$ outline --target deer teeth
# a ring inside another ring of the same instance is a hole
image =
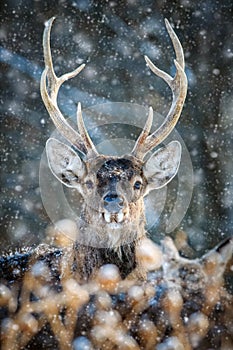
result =
[[[104,218],[106,222],[110,223],[111,221],[111,214],[109,212],[105,212],[104,214]]]
[[[121,212],[117,214],[116,219],[117,217],[117,222],[119,223],[123,221],[124,216],[123,212]]]
[[[103,213],[104,218],[107,223],[121,223],[123,221],[124,217],[124,216],[123,212],[120,212],[116,214],[113,214],[106,211],[106,212]]]

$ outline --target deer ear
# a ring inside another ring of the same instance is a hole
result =
[[[148,182],[148,186],[147,193],[151,190],[160,188],[164,186],[171,181],[176,174],[178,170],[180,162],[181,156],[181,144],[177,141],[172,141],[165,147],[158,150],[154,153],[152,155],[145,163],[143,168],[143,172]]]
[[[69,187],[75,187],[78,185],[80,178],[82,178],[85,172],[85,166],[83,162],[80,158],[70,147],[63,143],[55,139],[51,138],[46,142],[46,150],[49,166],[52,172],[57,179],[65,185]]]

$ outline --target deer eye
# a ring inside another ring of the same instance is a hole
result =
[[[134,184],[134,188],[135,190],[139,190],[141,187],[142,183],[140,181],[136,181]]]
[[[93,187],[93,182],[91,180],[87,180],[85,183],[85,184],[88,189],[92,189]]]

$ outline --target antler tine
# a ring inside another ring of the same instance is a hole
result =
[[[187,79],[186,75],[184,71],[184,56],[182,46],[179,40],[167,19],[165,21],[166,27],[173,44],[176,55],[176,59],[174,61],[176,68],[176,74],[173,79],[170,75],[156,67],[146,55],[145,58],[147,64],[153,73],[160,77],[168,84],[172,91],[173,95],[173,99],[171,107],[162,125],[154,132],[146,138],[144,143],[140,142],[137,140],[134,148],[132,153],[135,157],[143,159],[150,150],[158,145],[168,136],[175,126],[180,116],[183,107],[187,92]],[[138,137],[141,138],[141,135]]]
[[[65,74],[60,77],[57,77],[54,71],[51,53],[50,42],[50,38],[51,28],[55,17],[53,17],[46,22],[43,37],[43,44],[44,54],[45,68],[42,74],[41,79],[41,95],[46,108],[55,126],[60,133],[72,144],[76,147],[84,154],[88,157],[90,154],[97,153],[92,143],[85,143],[81,136],[78,132],[74,130],[66,120],[59,109],[57,103],[57,97],[59,89],[64,82],[69,79],[74,77],[81,72],[85,65],[84,63],[73,71]]]
[[[153,109],[154,108],[150,107],[146,123],[145,123],[144,127],[137,140],[131,153],[132,155],[137,156],[138,150],[139,149],[141,149],[150,132],[153,120]]]
[[[184,55],[182,46],[176,34],[172,28],[168,20],[166,18],[165,21],[166,28],[172,41],[173,45],[176,55],[176,59],[179,64],[184,71],[185,66]]]
[[[91,155],[89,151],[89,158],[91,158],[93,156],[99,155],[87,131],[83,120],[81,108],[81,104],[79,101],[78,105],[77,110],[77,119],[78,129],[81,136],[85,144],[91,152]]]

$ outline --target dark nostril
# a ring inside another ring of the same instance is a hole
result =
[[[105,196],[104,199],[105,202],[110,203],[116,201],[116,200],[118,196],[115,194],[109,194]]]
[[[121,207],[123,207],[124,202],[122,197],[119,197],[119,200],[118,205]]]
[[[104,202],[106,205],[111,204],[116,204],[121,207],[123,207],[124,202],[122,197],[117,195],[118,194],[111,193],[107,194],[104,198]]]

